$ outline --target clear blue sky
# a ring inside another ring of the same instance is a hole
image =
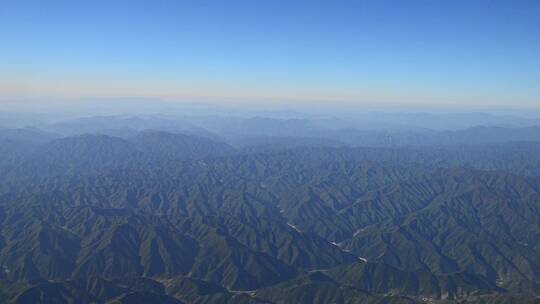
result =
[[[153,96],[176,99],[242,100],[247,102],[268,101],[356,103],[380,103],[441,105],[508,106],[540,107],[540,1],[429,0],[423,1],[232,1],[115,1],[1,0],[0,5],[0,96],[6,98],[32,96],[62,97]]]

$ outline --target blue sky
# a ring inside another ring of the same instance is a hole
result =
[[[55,1],[3,0],[0,5],[0,95],[3,99],[25,97],[69,98],[90,97],[154,97],[176,100],[196,100],[255,103],[259,102],[359,104],[394,104],[398,105],[540,107],[540,1],[383,1],[136,1]]]

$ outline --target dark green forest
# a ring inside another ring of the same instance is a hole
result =
[[[142,131],[130,136],[82,135],[55,137],[36,130],[2,131],[0,150],[0,296],[4,303],[334,303],[534,303],[540,294],[540,143],[531,141],[511,141],[471,144],[466,143],[364,147],[329,143],[327,139],[271,137],[250,138],[249,145],[232,145],[214,138],[160,131]]]

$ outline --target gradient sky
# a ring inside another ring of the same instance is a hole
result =
[[[154,0],[104,1],[0,0],[0,97],[4,100],[26,98],[153,97],[178,100],[211,100],[227,102],[275,102],[414,105],[540,107],[540,1],[429,0],[375,1],[177,1]]]

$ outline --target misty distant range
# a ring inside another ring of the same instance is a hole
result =
[[[540,296],[540,119],[479,113],[447,114],[377,112],[339,117],[281,111],[237,115],[173,114],[90,116],[58,114],[0,113],[0,303],[132,303],[255,304],[454,303],[538,303]]]
[[[359,114],[351,118],[338,118],[330,116],[304,114],[296,112],[275,111],[254,113],[254,117],[244,113],[240,116],[214,115],[183,116],[177,115],[131,115],[79,117],[62,119],[62,115],[48,114],[0,113],[0,139],[5,140],[11,139],[33,142],[43,142],[53,139],[84,134],[105,135],[127,139],[145,131],[159,131],[209,139],[230,144],[236,148],[243,148],[275,143],[289,147],[289,145],[373,147],[386,147],[499,143],[521,141],[540,141],[540,119],[524,118],[512,116],[500,116],[482,113],[444,114],[416,113],[394,113],[376,112]]]

